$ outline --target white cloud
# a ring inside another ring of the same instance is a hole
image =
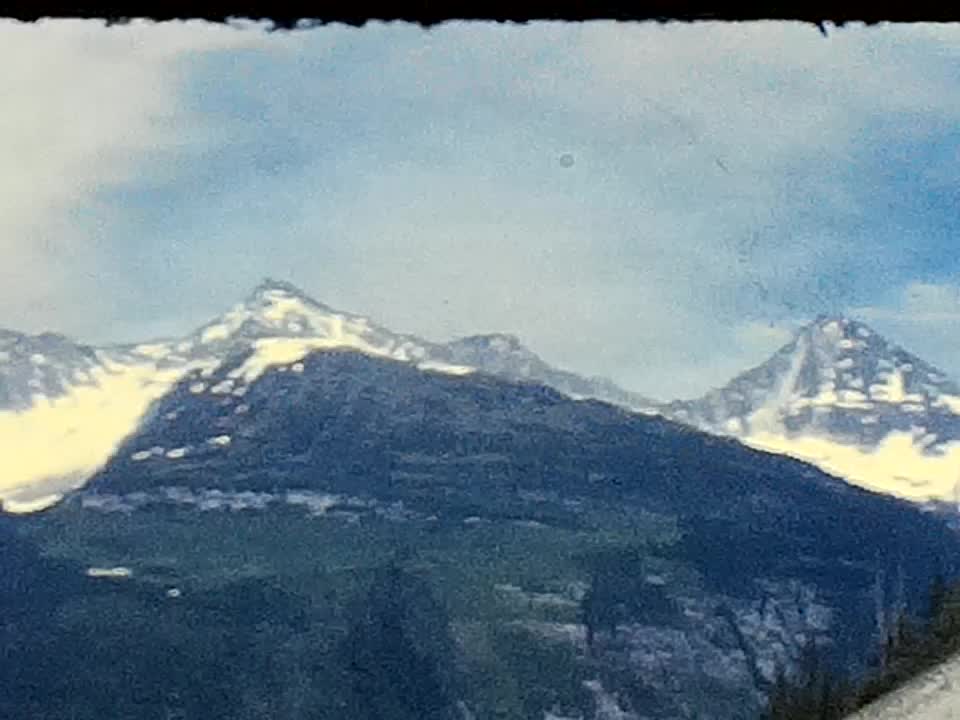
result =
[[[30,327],[77,328],[103,284],[102,310],[118,285],[138,282],[135,272],[116,263],[106,279],[100,237],[111,234],[111,217],[78,217],[98,188],[131,180],[159,153],[175,154],[180,143],[213,144],[278,140],[309,156],[272,186],[255,164],[236,166],[258,175],[256,189],[244,195],[244,178],[224,177],[213,193],[200,187],[204,206],[190,237],[161,237],[192,258],[170,272],[171,294],[204,300],[242,292],[252,272],[289,277],[330,303],[432,338],[491,330],[516,331],[549,360],[584,372],[608,374],[644,393],[695,395],[776,349],[797,314],[785,299],[832,292],[842,304],[845,290],[817,286],[818,279],[854,266],[866,243],[833,221],[857,227],[872,210],[869,183],[884,179],[848,177],[854,154],[886,138],[869,124],[902,112],[917,120],[894,128],[900,140],[921,140],[960,119],[960,94],[946,59],[956,55],[960,28],[843,28],[825,40],[812,26],[784,24],[448,24],[425,33],[418,27],[376,24],[361,29],[325,28],[279,37],[270,43],[295,61],[262,64],[264,37],[203,24],[106,30],[94,23],[67,23],[59,29],[0,25],[0,59],[39,66],[35,78],[3,81],[18,108],[0,142],[0,168],[17,167],[19,176],[0,176],[0,189],[24,188],[22,201],[0,192],[0,238],[19,253],[16,271],[0,267],[0,287],[29,296],[8,306],[30,309]],[[236,84],[236,95],[253,98],[245,108],[214,108],[216,118],[190,114],[178,97],[179,82],[196,70],[188,61],[210,50],[233,51],[206,85]],[[190,309],[164,320],[140,310],[129,326],[173,332]],[[229,269],[230,282],[183,270],[214,265]],[[353,125],[363,129],[339,152],[334,147]],[[84,303],[66,304],[63,288],[84,294]],[[290,213],[262,220],[274,200]],[[569,151],[576,164],[563,169],[557,159]],[[59,118],[66,113],[78,121],[67,130]]]
[[[173,130],[180,60],[207,52],[264,45],[264,34],[255,30],[193,22],[150,23],[138,21],[108,28],[101,22],[59,20],[28,23],[0,21],[0,65],[17,71],[0,73],[0,245],[0,304],[23,311],[25,317],[3,317],[4,323],[33,330],[69,327],[77,320],[72,313],[92,310],[90,299],[100,295],[100,310],[111,303],[100,282],[100,236],[110,217],[91,217],[82,213],[100,190],[135,178],[144,155],[177,147],[178,139]],[[87,294],[83,303],[74,302],[77,291]]]
[[[895,30],[847,28],[825,40],[811,26],[786,24],[669,26],[591,23],[575,28],[554,24],[523,28],[458,24],[393,43],[375,77],[360,74],[356,81],[393,100],[432,97],[452,107],[483,108],[456,122],[441,114],[424,117],[430,141],[405,137],[397,158],[386,158],[340,211],[350,223],[337,238],[355,249],[356,268],[302,270],[301,282],[389,324],[436,337],[489,329],[516,330],[549,359],[579,370],[611,374],[644,392],[697,394],[787,338],[796,310],[777,307],[786,289],[817,302],[843,303],[845,287],[819,284],[822,274],[852,265],[865,246],[862,239],[829,227],[835,218],[859,218],[873,210],[844,175],[871,119],[909,111],[925,118],[902,132],[921,136],[937,118],[960,115],[960,98],[953,79],[927,70],[924,56]],[[776,318],[777,328],[765,337],[738,326],[745,311]],[[419,142],[428,147],[436,167],[414,164]],[[556,160],[565,150],[574,152],[575,167],[563,171]],[[824,225],[798,214],[828,217]]]

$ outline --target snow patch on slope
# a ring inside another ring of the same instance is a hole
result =
[[[78,488],[111,457],[125,437],[135,430],[152,402],[167,392],[189,367],[159,370],[153,364],[127,365],[102,357],[103,366],[90,370],[91,384],[74,386],[58,397],[35,396],[33,405],[25,410],[0,412],[0,457],[4,458],[0,476],[0,499],[7,512],[32,512],[57,503],[65,492]]]
[[[922,395],[905,393],[905,383],[902,368],[890,373],[885,384],[875,384],[870,387],[870,394],[872,398],[893,404],[916,403],[922,404],[924,400]]]
[[[256,340],[253,344],[253,351],[241,365],[228,373],[230,379],[240,379],[246,383],[253,382],[269,369],[276,367],[286,367],[301,361],[313,351],[341,348],[350,348],[373,356],[386,357],[404,361],[409,361],[408,349],[402,345],[396,349],[390,344],[383,346],[374,346],[363,335],[367,325],[336,315],[324,316],[325,331],[323,336],[313,337],[269,337]]]
[[[250,316],[250,314],[242,304],[236,306],[226,313],[216,322],[203,328],[200,334],[200,343],[207,344],[221,340],[229,339],[232,334],[237,331]]]
[[[942,395],[938,398],[937,404],[946,408],[956,415],[960,415],[960,396]]]
[[[475,372],[475,368],[464,365],[453,365],[440,362],[430,361],[423,361],[416,366],[421,370],[429,371],[458,376],[468,375]]]
[[[742,439],[746,444],[757,449],[786,455],[813,464],[827,472],[844,478],[861,487],[915,501],[935,500],[954,501],[955,487],[960,478],[960,441],[943,445],[934,453],[925,450],[930,443],[930,436],[921,437],[919,447],[913,434],[904,432],[889,433],[876,448],[870,451],[836,442],[822,437],[808,436],[789,438],[779,434],[759,432]]]
[[[266,338],[255,341],[252,352],[240,366],[229,372],[228,377],[232,379],[239,379],[247,383],[252,383],[271,368],[288,365],[301,361],[311,352],[315,350],[349,346],[350,342],[341,338]],[[360,339],[351,337],[356,343],[366,345]]]
[[[170,355],[172,351],[169,345],[158,343],[138,345],[134,348],[134,352],[145,357],[156,360],[164,359]]]
[[[747,423],[753,432],[762,432],[771,433],[782,428],[781,414],[784,407],[789,405],[800,373],[807,350],[807,343],[806,338],[799,338],[796,350],[791,358],[789,367],[781,379],[777,387],[768,397],[762,406],[753,412],[747,419]]]

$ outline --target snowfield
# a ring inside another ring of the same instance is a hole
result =
[[[162,396],[179,378],[184,370],[161,371],[151,364],[126,366],[109,365],[93,370],[94,384],[73,386],[66,394],[53,398],[36,396],[32,407],[25,411],[0,411],[0,457],[4,458],[0,479],[0,497],[5,511],[19,513],[41,510],[59,501],[64,493],[78,488],[110,458],[124,438],[136,429],[152,401]]]

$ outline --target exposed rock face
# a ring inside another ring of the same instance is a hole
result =
[[[767,595],[755,600],[721,596],[677,598],[682,615],[669,624],[626,623],[596,634],[592,649],[587,647],[587,631],[583,625],[531,627],[549,641],[569,643],[601,664],[600,677],[611,698],[617,698],[625,717],[664,720],[687,720],[691,718],[722,719],[756,716],[763,708],[778,669],[790,674],[797,668],[808,642],[829,648],[835,612],[829,606],[817,601],[814,588],[797,583],[765,583]]]

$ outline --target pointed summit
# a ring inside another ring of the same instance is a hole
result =
[[[951,493],[955,477],[946,478],[941,471],[952,462],[960,461],[960,387],[934,367],[886,339],[864,323],[841,316],[821,315],[798,331],[792,340],[762,364],[734,378],[727,385],[691,402],[670,403],[665,409],[665,415],[709,432],[735,436],[754,446],[799,457],[865,486],[909,497],[941,497],[948,479]]]
[[[859,367],[866,358],[885,356],[899,353],[904,354],[885,340],[882,336],[864,323],[840,315],[822,315],[798,331],[793,341],[779,352],[801,352],[808,356],[804,367],[830,368],[839,363],[838,369],[852,362]]]
[[[496,373],[506,373],[519,378],[529,378],[537,376],[549,368],[542,359],[526,347],[516,335],[504,333],[493,333],[463,337],[448,343],[445,347],[451,362],[480,367]]]
[[[702,427],[738,434],[770,429],[773,424],[780,430],[828,424],[835,433],[842,424],[844,433],[872,438],[867,444],[879,441],[878,431],[883,429],[876,416],[885,408],[916,414],[936,404],[940,395],[956,395],[957,387],[944,374],[907,351],[888,341],[864,323],[841,316],[821,315],[798,331],[792,340],[762,364],[736,377],[724,387],[710,392],[700,400],[670,404],[670,411]],[[844,421],[835,427],[826,419],[858,415],[856,423]],[[860,414],[868,419],[860,423]]]
[[[819,326],[821,327],[831,323],[842,324],[850,319],[840,314],[820,313],[814,319],[808,326]]]
[[[252,294],[256,295],[274,290],[283,291],[299,294],[301,293],[300,289],[293,284],[287,281],[277,279],[266,275],[255,287]]]
[[[285,299],[295,299],[314,307],[322,308],[329,311],[330,309],[310,296],[294,284],[287,281],[266,277],[247,295],[245,305],[252,307],[258,307]]]
[[[242,342],[246,342],[266,337],[306,337],[325,336],[340,319],[350,317],[316,301],[299,288],[291,283],[267,277],[251,290],[244,300],[194,333],[193,337],[202,345]]]
[[[814,321],[801,328],[800,333],[810,336],[820,336],[838,341],[847,340],[856,341],[872,338],[884,342],[878,333],[861,321],[840,315],[829,315],[821,314]]]
[[[552,366],[525,345],[517,335],[509,333],[489,333],[463,337],[435,348],[435,353],[447,363],[473,367],[484,372],[516,380],[541,383],[574,398],[593,398],[644,413],[655,413],[656,403],[648,398],[622,388],[606,378],[587,377]]]
[[[519,355],[530,358],[536,358],[535,354],[525,346],[517,335],[509,333],[490,333],[467,336],[453,341],[448,346],[460,348],[466,351],[480,352],[485,351],[491,351],[502,354]]]

